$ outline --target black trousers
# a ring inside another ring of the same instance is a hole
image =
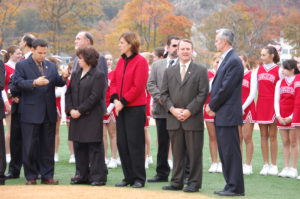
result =
[[[11,119],[11,132],[10,143],[11,157],[11,161],[9,165],[9,173],[13,174],[15,176],[19,176],[22,165],[22,137],[21,128],[20,115],[18,111],[18,104],[12,103],[12,110],[15,110],[12,112]]]
[[[75,176],[80,176],[79,165],[78,160],[77,162],[78,156],[78,142],[73,142],[73,146],[75,159]]]
[[[240,147],[240,142],[239,137],[238,126],[232,126],[228,127],[220,126],[216,126],[217,141],[218,145],[219,154],[222,165],[223,173],[226,183],[224,190],[226,190],[237,193],[245,193],[242,165],[242,159]]]
[[[184,182],[184,178],[188,178],[188,185],[193,185],[198,188],[202,188],[202,184],[203,156],[203,142],[204,135],[203,131],[186,131],[181,127],[177,130],[169,130],[169,134],[172,146],[173,160],[173,169],[172,174],[171,185],[178,187],[183,187]]]
[[[156,118],[156,127],[157,131],[158,147],[157,158],[156,175],[163,178],[167,178],[168,177],[170,172],[170,168],[168,162],[169,143],[170,141],[168,132],[166,128],[166,124],[167,122],[165,118]]]
[[[56,124],[49,121],[49,120],[45,119],[43,123],[39,124],[25,123],[21,121],[22,134],[22,138],[23,152],[22,150],[23,158],[23,162],[25,177],[28,180],[37,179],[40,173],[42,179],[48,179],[53,178],[54,172],[54,156],[55,136],[55,132]]]
[[[116,122],[117,130],[117,144],[120,157],[122,163],[122,167],[124,176],[124,180],[128,183],[133,184],[136,180],[143,184],[144,184],[146,179],[145,162],[145,137],[144,128],[146,117],[145,110],[145,106],[137,106],[135,107],[126,107],[120,112]]]
[[[6,158],[5,145],[4,132],[3,119],[1,119],[0,124],[0,180],[1,182],[5,180],[5,176],[4,175],[6,167]]]
[[[94,182],[95,181],[102,182],[106,182],[107,180],[107,171],[105,163],[104,154],[104,148],[102,142],[85,143],[77,142],[76,141],[78,149],[77,154],[78,155],[76,160],[78,163],[79,170],[80,174],[80,179],[86,181]]]

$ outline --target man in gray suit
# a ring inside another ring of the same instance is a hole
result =
[[[166,121],[167,113],[162,104],[160,97],[160,93],[162,85],[162,81],[165,70],[169,67],[172,67],[177,59],[177,50],[179,39],[179,37],[175,36],[170,36],[167,40],[167,45],[168,57],[164,59],[159,60],[153,63],[147,85],[147,89],[151,95],[153,99],[153,103],[152,114],[154,119],[155,117],[156,124],[158,143],[157,162],[156,171],[156,175],[152,178],[147,180],[150,182],[167,182],[170,171],[170,168],[168,164],[169,141],[169,137],[168,132],[166,126]]]
[[[203,124],[203,105],[207,97],[209,84],[206,68],[193,62],[192,59],[193,49],[193,45],[191,41],[184,39],[179,42],[178,51],[179,60],[175,66],[167,69],[164,74],[161,92],[161,99],[165,107],[168,111],[167,122],[167,126],[172,146],[173,157],[174,163],[171,184],[162,188],[165,190],[181,190],[184,184],[183,179],[185,167],[184,160],[186,155],[188,160],[189,176],[187,186],[182,190],[186,192],[198,192],[202,185],[202,160],[203,138],[204,125]]]

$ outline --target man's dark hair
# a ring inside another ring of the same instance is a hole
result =
[[[35,37],[33,35],[29,34],[25,34],[22,39],[26,44],[29,48],[32,48],[32,44],[35,39]]]
[[[175,40],[180,40],[180,37],[173,35],[172,35],[168,37],[167,40],[167,45],[170,46],[171,45],[171,41],[174,39]]]
[[[33,41],[32,44],[32,48],[36,49],[38,46],[43,47],[48,47],[48,43],[44,40],[40,39],[37,39]]]

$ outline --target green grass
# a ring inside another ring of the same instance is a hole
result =
[[[254,145],[254,152],[252,164],[254,170],[254,174],[249,176],[245,176],[245,181],[246,197],[241,198],[262,199],[260,198],[269,199],[295,199],[300,198],[300,180],[293,179],[281,178],[274,176],[261,176],[258,174],[262,166],[262,159],[260,147],[260,140],[259,131],[254,131],[253,135]],[[55,171],[55,178],[59,180],[61,185],[68,185],[72,176],[74,175],[75,165],[68,163],[69,155],[69,151],[67,145],[67,130],[64,124],[61,128],[61,140],[59,154],[60,161],[56,164]],[[208,135],[205,130],[205,138],[203,162],[204,163],[203,178],[203,187],[199,194],[204,194],[208,196],[216,197],[213,193],[213,191],[222,189],[224,186],[223,174],[211,174],[207,171],[210,165],[210,158],[208,144]],[[155,127],[151,125],[150,129],[152,138],[152,155],[154,159],[154,164],[149,166],[147,170],[147,177],[149,178],[155,176],[156,148],[156,136]],[[122,180],[123,176],[121,166],[116,169],[110,169],[109,172],[107,186],[112,186]],[[144,189],[151,190],[161,190],[161,187],[169,183],[147,183]],[[278,157],[278,162],[279,170],[283,168],[283,163],[281,147],[281,139],[278,133],[279,152]],[[6,185],[21,185],[25,183],[25,180],[22,174],[20,179],[6,181]],[[300,172],[300,163],[298,168]]]

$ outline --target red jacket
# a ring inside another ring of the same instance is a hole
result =
[[[145,58],[138,54],[134,54],[128,58],[124,55],[122,55],[117,64],[116,69],[112,78],[110,87],[111,99],[111,103],[115,99],[119,99],[124,106],[138,106],[147,104],[146,93],[146,87],[148,76],[148,66],[147,62]]]

